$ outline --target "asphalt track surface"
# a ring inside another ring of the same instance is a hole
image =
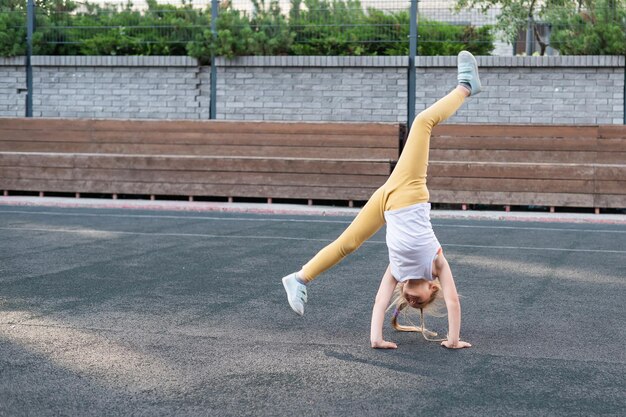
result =
[[[304,318],[296,316],[289,307],[279,278],[297,268],[343,230],[351,218],[213,213],[196,213],[0,206],[0,414],[4,416],[112,415],[231,416],[450,416],[568,416],[623,415],[626,405],[626,225],[509,222],[499,221],[432,220],[453,270],[463,303],[462,338],[474,344],[471,349],[451,351],[414,334],[393,332],[386,323],[385,337],[400,344],[394,352],[369,348],[370,310],[387,257],[383,231],[311,285]],[[430,319],[431,326],[445,332],[445,318]]]

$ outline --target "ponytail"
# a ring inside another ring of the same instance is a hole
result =
[[[398,323],[398,316],[400,315],[401,311],[405,309],[409,306],[407,302],[403,298],[395,308],[391,320],[391,324],[394,329],[398,331],[407,332],[418,332],[422,330],[415,326],[410,326],[402,325]]]
[[[424,308],[434,301],[437,296],[440,287],[437,285],[432,297],[425,305],[414,309],[419,310],[420,316],[420,327],[416,326],[412,323],[409,325],[403,325],[398,322],[398,317],[402,314],[406,320],[410,321],[408,308],[412,308],[406,299],[403,295],[402,288],[403,284],[399,284],[395,289],[396,297],[389,308],[394,307],[394,310],[391,319],[391,325],[395,330],[403,332],[420,332],[426,340],[436,342],[444,341],[448,338],[438,339],[433,339],[437,336],[436,332],[426,329],[424,315]]]

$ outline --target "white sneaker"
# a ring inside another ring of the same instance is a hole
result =
[[[461,51],[458,55],[458,59],[457,63],[458,69],[458,82],[469,84],[471,87],[470,95],[473,96],[481,92],[482,88],[478,73],[478,66],[475,58],[469,51]]]
[[[287,294],[289,304],[296,313],[301,316],[304,314],[304,305],[307,301],[307,293],[306,286],[297,281],[295,272],[282,278],[282,282]]]

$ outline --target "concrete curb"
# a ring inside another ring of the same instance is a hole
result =
[[[279,215],[326,216],[341,216],[354,217],[361,209],[324,206],[313,206],[278,204],[237,203],[135,200],[114,200],[81,198],[33,197],[7,196],[0,198],[0,206],[56,207],[61,208],[133,209],[138,210],[171,211],[247,213]],[[430,213],[433,219],[458,219],[496,221],[563,223],[605,224],[615,224],[626,225],[626,215],[611,214],[549,213],[514,212],[434,210]]]

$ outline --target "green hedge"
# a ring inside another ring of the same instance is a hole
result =
[[[218,37],[214,39],[210,30],[210,8],[200,10],[184,3],[179,6],[158,4],[156,0],[148,0],[147,10],[135,11],[129,3],[120,8],[110,5],[78,4],[68,0],[36,0],[37,10],[33,52],[38,55],[190,55],[206,63],[212,54],[229,57],[244,55],[408,55],[409,11],[387,12],[371,8],[364,9],[358,0],[292,0],[288,15],[284,14],[275,0],[252,0],[253,10],[248,14],[233,9],[229,2],[222,3],[217,23]],[[478,55],[489,55],[493,48],[493,36],[491,27],[462,26],[420,19],[418,53],[422,55],[454,55],[464,48]],[[25,0],[3,0],[0,4],[0,56],[24,55],[25,51]]]
[[[626,55],[626,0],[595,0],[587,10],[581,10],[576,2],[566,2],[564,6],[560,8],[549,9],[545,14],[544,18],[557,23],[553,24],[550,43],[552,47],[559,50],[563,55]]]

